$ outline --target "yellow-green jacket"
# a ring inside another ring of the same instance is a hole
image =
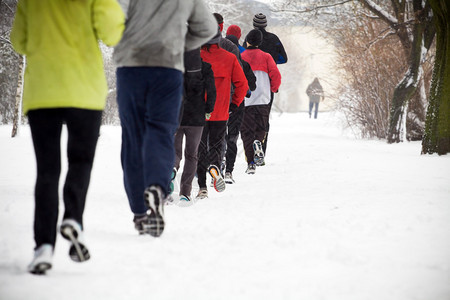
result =
[[[104,73],[102,56],[97,40],[102,40],[107,46],[114,46],[120,41],[125,25],[125,17],[120,5],[114,0],[19,0],[15,18],[10,38],[14,48],[19,53],[27,56],[27,64],[25,75],[23,101],[24,114],[33,109],[68,107],[97,110],[104,110],[107,92],[107,85]]]

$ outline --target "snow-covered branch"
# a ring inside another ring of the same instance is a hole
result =
[[[358,0],[367,7],[370,11],[374,13],[382,19],[389,24],[394,27],[398,22],[398,19],[390,14],[380,6],[371,0]]]
[[[391,30],[383,34],[382,33],[374,39],[368,43],[367,48],[368,49],[370,48],[379,41],[383,40],[388,37],[394,35],[396,35],[396,32]]]

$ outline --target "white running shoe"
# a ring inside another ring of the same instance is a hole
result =
[[[208,198],[208,190],[205,188],[202,189],[202,187],[199,191],[197,196],[196,199],[203,199]]]
[[[51,269],[52,265],[53,247],[51,244],[43,244],[37,248],[34,252],[34,257],[32,261],[28,266],[28,272],[38,275],[44,275],[47,270]]]
[[[225,173],[225,177],[224,179],[226,184],[234,184],[235,182],[232,176],[232,173],[231,172],[227,172]]]

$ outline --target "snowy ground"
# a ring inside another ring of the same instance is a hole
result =
[[[31,299],[165,299],[276,299],[337,300],[450,300],[450,156],[420,156],[420,142],[389,145],[381,141],[357,140],[343,133],[336,125],[333,114],[322,113],[317,120],[309,120],[306,113],[277,115],[273,113],[266,166],[258,168],[255,175],[246,175],[242,151],[239,155],[235,173],[236,184],[227,186],[226,191],[220,194],[210,190],[210,197],[189,208],[166,206],[166,230],[160,239],[138,235],[133,226],[123,187],[120,163],[120,127],[102,127],[85,215],[86,236],[93,259],[80,265],[69,260],[67,242],[58,237],[53,269],[45,276],[35,276],[25,272],[34,248],[32,229],[35,164],[29,130],[25,125],[19,138],[10,139],[11,126],[0,126],[0,300]]]

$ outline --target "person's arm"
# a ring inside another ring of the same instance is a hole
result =
[[[243,101],[248,89],[248,83],[242,68],[239,63],[236,57],[233,56],[234,60],[233,61],[233,66],[232,71],[233,69],[231,80],[235,87],[234,92],[232,96],[232,103],[234,103],[238,108],[242,102]]]
[[[277,46],[278,50],[278,56],[276,62],[278,64],[282,64],[287,63],[288,59],[288,58],[283,45],[279,39],[278,40]]]
[[[218,28],[216,20],[206,5],[203,0],[194,0],[193,10],[190,17],[188,21],[188,31],[186,35],[185,46],[185,50],[191,50],[199,47],[204,44],[212,38],[217,32]]]
[[[249,64],[249,63],[242,59],[242,63],[244,72],[247,80],[250,91],[254,91],[256,88],[256,77]]]
[[[205,62],[202,62],[202,75],[204,83],[204,87],[206,94],[206,96],[205,113],[209,114],[213,112],[216,100],[216,91],[214,75],[212,68],[210,64]]]
[[[310,85],[312,84],[308,85],[306,92],[308,96],[311,96],[311,92],[312,86]]]
[[[98,0],[94,2],[93,13],[93,24],[96,34],[97,38],[101,40],[108,46],[115,46],[120,40],[122,36],[123,32],[125,28],[125,16],[123,11],[119,3],[115,0]]]
[[[26,55],[27,43],[27,30],[26,9],[26,5],[27,1],[22,0],[18,2],[14,21],[12,29],[10,35],[10,39],[13,47],[16,52],[23,55]]]
[[[279,87],[281,84],[281,74],[279,71],[277,66],[270,55],[267,56],[268,74],[270,79],[271,91],[274,93],[278,92]]]

